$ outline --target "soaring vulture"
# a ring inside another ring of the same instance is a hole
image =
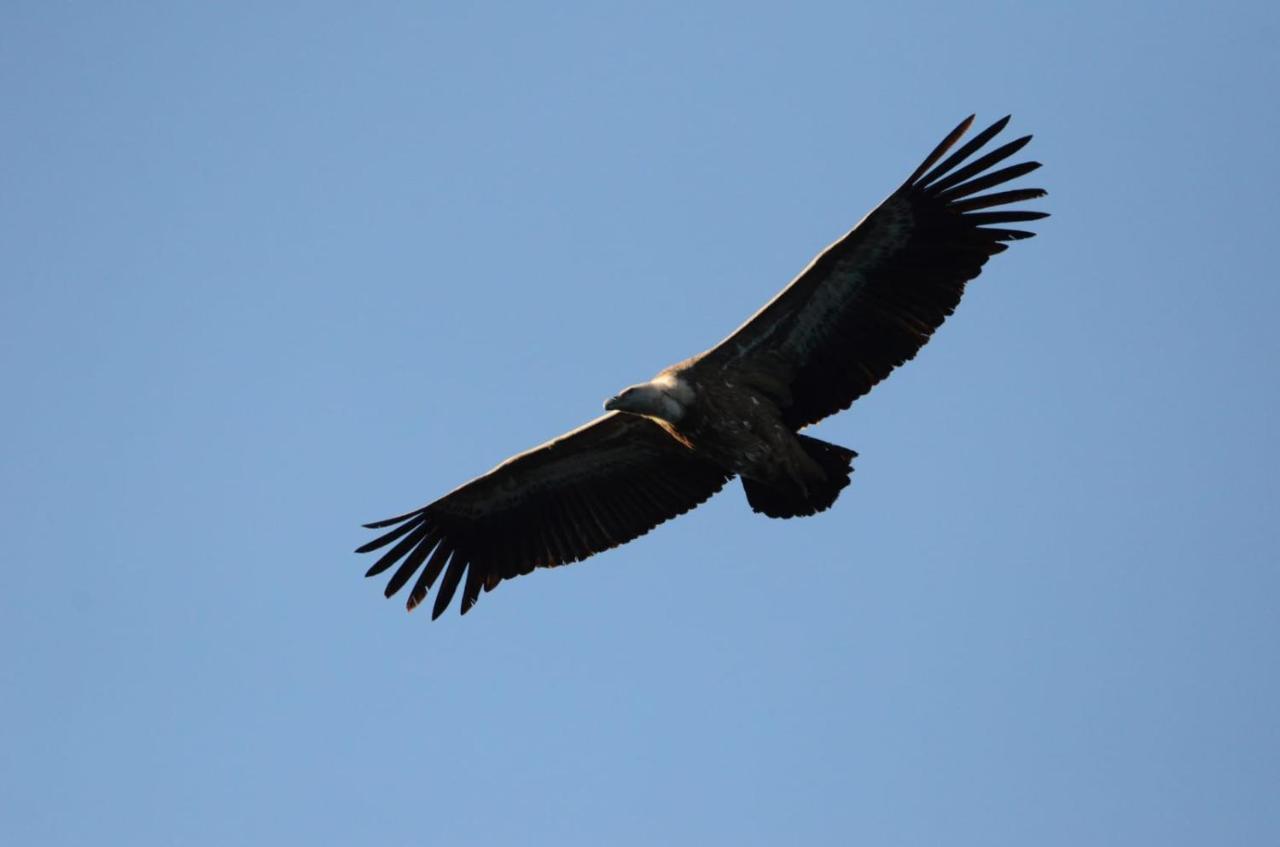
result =
[[[973,158],[1010,120],[1004,117],[945,156],[972,125],[972,115],[946,136],[904,183],[848,233],[816,257],[785,289],[718,345],[608,399],[604,416],[510,459],[441,498],[412,512],[365,525],[389,531],[357,549],[361,554],[391,546],[366,572],[371,577],[395,567],[384,593],[389,597],[413,580],[406,607],[415,609],[439,579],[432,617],[439,617],[462,585],[461,613],[505,579],[576,561],[627,542],[704,502],[737,475],[753,510],[778,519],[809,515],[829,508],[849,481],[855,451],[800,434],[798,430],[844,409],[917,352],[958,304],[967,281],[976,277],[989,257],[1033,233],[1008,226],[1045,217],[1041,212],[1009,209],[1007,205],[1045,196],[1038,187],[989,191],[1040,167],[1035,161],[994,168],[1029,142],[1028,135]]]

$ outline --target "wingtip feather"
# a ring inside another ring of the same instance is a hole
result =
[[[976,113],[970,115],[959,123],[932,151],[906,181],[907,186],[913,183],[939,159],[968,131],[976,117]]]
[[[362,526],[367,529],[378,529],[400,523],[423,513],[426,509],[420,508],[400,515],[363,524]]]
[[[985,128],[966,141],[961,147],[953,152],[939,164],[940,154],[925,161],[932,167],[925,173],[926,168],[921,168],[908,183],[920,187],[929,186],[936,180],[959,166],[972,155],[983,147],[1007,125],[1011,116],[1006,116]]]

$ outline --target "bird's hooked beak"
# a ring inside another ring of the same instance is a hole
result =
[[[642,393],[635,385],[625,388],[604,402],[605,411],[636,412],[636,402]]]

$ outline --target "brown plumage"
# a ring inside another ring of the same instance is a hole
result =
[[[358,549],[362,554],[390,546],[366,573],[371,577],[396,567],[385,589],[388,598],[413,580],[407,604],[413,610],[439,580],[432,616],[438,618],[462,585],[461,612],[469,611],[482,591],[537,568],[574,562],[636,538],[662,522],[694,508],[740,475],[751,508],[774,518],[807,515],[829,508],[849,481],[854,451],[797,433],[799,429],[845,408],[917,352],[958,304],[967,281],[977,276],[988,258],[1031,233],[1007,225],[1046,217],[1045,213],[1008,209],[1006,205],[1045,196],[1041,188],[985,192],[1038,168],[1030,161],[992,170],[1031,140],[1028,135],[971,159],[1010,119],[1002,118],[939,162],[972,125],[971,115],[942,141],[900,188],[848,233],[818,256],[793,282],[719,345],[609,399],[605,416],[522,454],[418,510],[365,526],[389,531]]]

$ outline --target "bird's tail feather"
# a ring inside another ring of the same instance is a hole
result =
[[[810,482],[805,491],[791,485],[785,488],[743,477],[742,484],[749,503],[754,511],[776,518],[786,518],[811,515],[829,508],[836,500],[841,490],[849,484],[852,471],[852,460],[858,455],[854,450],[797,433],[797,438],[808,455],[822,467],[826,479],[817,483]]]

